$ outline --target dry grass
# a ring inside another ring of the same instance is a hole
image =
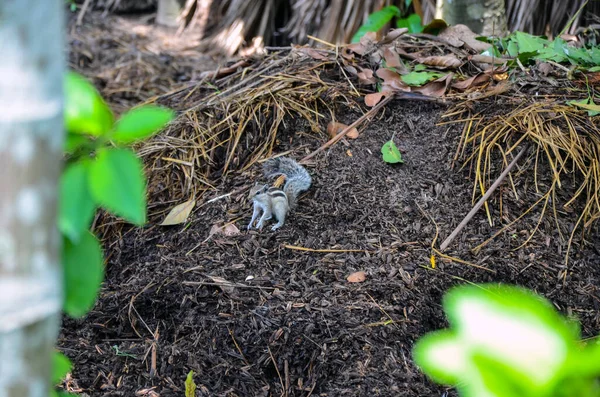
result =
[[[150,194],[153,199],[160,197],[170,202],[177,201],[201,194],[230,172],[246,170],[262,158],[270,156],[279,133],[286,130],[286,117],[305,119],[312,133],[321,133],[320,120],[325,112],[333,115],[335,102],[354,106],[355,93],[351,87],[338,79],[327,81],[323,79],[334,63],[327,61],[318,61],[292,50],[284,57],[274,56],[212,84],[206,81],[150,100],[149,102],[176,103],[179,109],[183,109],[175,122],[165,131],[138,148],[138,152],[144,159],[149,170]]]
[[[504,167],[510,162],[510,157],[520,145],[528,144],[533,148],[529,150],[529,159],[533,165],[533,169],[528,169],[524,172],[533,172],[535,193],[539,197],[534,204],[518,217],[503,227],[489,239],[475,248],[476,251],[520,220],[538,206],[542,206],[538,222],[535,228],[521,246],[527,244],[537,232],[543,218],[549,210],[556,220],[561,210],[568,210],[580,199],[584,206],[569,237],[562,236],[568,242],[567,257],[576,231],[587,232],[595,221],[600,217],[600,163],[600,130],[590,117],[572,107],[550,102],[534,102],[517,108],[508,114],[495,116],[490,119],[481,114],[475,115],[464,104],[460,110],[451,112],[455,115],[462,113],[457,121],[464,122],[463,132],[456,157],[465,159],[465,166],[471,166],[474,173],[473,199],[483,194],[493,181],[497,168],[496,159],[500,157]],[[558,193],[563,187],[563,182],[567,179],[576,185],[574,192],[561,207],[557,209]],[[542,163],[548,165],[551,183],[543,186],[538,182],[542,176]],[[509,181],[515,197],[520,197],[512,176]],[[486,202],[486,211],[491,224],[493,222]]]

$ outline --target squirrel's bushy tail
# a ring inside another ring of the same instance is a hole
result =
[[[265,162],[263,167],[264,175],[268,178],[283,175],[287,178],[283,189],[288,198],[288,204],[290,208],[294,208],[299,194],[309,189],[312,182],[312,178],[305,168],[292,159],[285,157],[277,157],[279,158],[270,159]]]

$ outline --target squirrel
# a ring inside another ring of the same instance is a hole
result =
[[[293,159],[285,157],[280,157],[267,160],[263,166],[263,170],[265,177],[270,178],[283,175],[285,176],[285,184],[283,189],[273,187],[263,184],[256,184],[250,191],[249,196],[253,202],[253,214],[250,222],[247,228],[249,231],[262,210],[262,214],[256,226],[256,229],[262,229],[264,222],[270,219],[274,215],[278,222],[270,229],[274,231],[281,227],[284,223],[289,211],[295,208],[299,194],[309,189],[312,183],[312,179],[307,170]]]

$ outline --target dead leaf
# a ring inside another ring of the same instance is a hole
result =
[[[369,69],[364,69],[359,67],[359,72],[357,73],[357,77],[358,77],[361,84],[374,84],[378,81],[374,78],[373,71]]]
[[[480,73],[467,79],[453,84],[451,86],[459,90],[465,90],[475,86],[481,85],[489,81],[491,77],[489,74]]]
[[[346,71],[355,76],[359,75],[358,74],[358,70],[355,67],[350,65],[346,65],[344,68]]]
[[[135,392],[135,396],[144,397],[158,397],[161,395],[153,390],[157,388],[155,387],[151,387],[153,388],[148,388],[139,390]]]
[[[301,52],[317,60],[329,60],[329,58],[325,55],[321,53],[317,50],[312,48],[306,47],[297,47],[296,49],[300,52]]]
[[[540,62],[537,66],[538,70],[542,75],[547,76],[551,73],[553,72],[554,68],[550,63],[544,62]]]
[[[285,181],[286,177],[285,175],[280,175],[275,181],[273,184],[273,186],[278,188],[282,186]]]
[[[397,28],[395,29],[391,29],[380,42],[379,45],[387,44],[392,42],[402,35],[408,32],[408,28]]]
[[[439,68],[456,68],[460,67],[463,63],[462,61],[458,59],[455,55],[451,54],[450,55],[440,56],[431,56],[427,57],[419,58],[419,62],[425,65],[432,66]]]
[[[446,92],[452,81],[454,74],[449,72],[448,74],[428,83],[423,86],[419,87],[413,87],[413,92],[418,92],[426,96],[432,97],[436,97],[440,98],[444,96]]]
[[[479,37],[465,25],[461,24],[449,26],[438,35],[439,38],[444,39],[450,44],[458,48],[465,45],[478,53],[480,53],[490,48],[491,44],[480,41],[475,38]]]
[[[343,130],[348,127],[348,126],[342,123],[336,122],[330,122],[327,127],[327,131],[330,138],[334,137]],[[359,134],[357,129],[353,127],[345,136],[351,139],[355,139],[357,138]]]
[[[383,68],[377,69],[376,75],[384,80],[382,87],[382,91],[388,90],[391,91],[403,91],[407,92],[410,91],[410,86],[409,86],[401,80],[401,76],[397,73],[389,69]]]
[[[211,276],[209,275],[208,277],[224,291],[222,292],[231,293],[234,291],[234,284],[223,278],[216,276]]]
[[[232,236],[239,235],[240,233],[239,229],[232,223],[228,223],[230,224],[220,225],[216,224],[212,226],[209,232],[209,237],[214,236],[212,235],[218,234],[226,236]]]
[[[353,157],[353,155],[350,149],[349,148],[346,152],[347,156],[349,157]]]
[[[382,98],[390,94],[390,92],[378,92],[374,93],[366,94],[364,99],[367,106],[372,107],[376,105],[382,100]]]
[[[197,202],[193,198],[187,201],[172,208],[166,217],[160,225],[162,226],[171,225],[181,224],[185,222]]]
[[[386,62],[386,66],[388,67],[406,69],[406,68],[401,61],[399,56],[397,52],[393,51],[390,47],[386,47],[383,51],[383,55]],[[399,71],[403,72],[403,69]]]
[[[366,273],[363,271],[359,271],[351,274],[347,277],[347,281],[351,283],[357,283],[364,282],[366,279]]]
[[[358,43],[349,44],[346,48],[359,55],[363,55],[372,51],[375,47],[375,43],[377,39],[377,35],[376,32],[368,32],[364,35],[363,35]]]

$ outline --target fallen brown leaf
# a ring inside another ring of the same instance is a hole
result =
[[[231,223],[224,225],[220,225],[216,224],[212,226],[209,232],[209,237],[214,235],[216,234],[220,234],[226,236],[230,236],[239,235],[240,233],[239,229],[232,223]]]
[[[402,72],[407,69],[406,68],[401,61],[399,56],[398,53],[393,50],[390,47],[386,47],[383,51],[383,55],[386,62],[386,66],[389,67],[402,69],[401,72]]]
[[[410,86],[409,86],[401,80],[401,76],[397,73],[389,69],[383,68],[379,68],[376,73],[377,76],[384,80],[384,86],[387,86],[390,91],[406,91],[406,92],[410,91]],[[382,91],[384,91],[384,87],[382,87]]]
[[[465,45],[478,53],[480,53],[491,47],[491,44],[480,41],[476,39],[477,35],[465,25],[461,24],[449,26],[438,35],[439,38],[444,39],[450,44],[458,48]]]
[[[398,28],[394,29],[391,29],[384,37],[380,42],[379,45],[387,44],[392,42],[402,35],[408,32],[408,28]]]
[[[358,271],[356,272],[351,274],[347,277],[347,281],[351,283],[357,283],[364,282],[366,279],[366,273],[363,271]]]
[[[374,78],[373,71],[369,69],[357,68],[360,70],[357,74],[358,77],[361,84],[374,84],[378,81]]]
[[[436,56],[431,56],[427,57],[419,58],[419,62],[425,65],[432,66],[439,68],[456,68],[460,67],[463,63],[462,61],[458,59],[455,55],[451,54],[452,55]]]
[[[330,138],[334,137],[343,130],[349,126],[342,123],[336,122],[330,122],[327,127],[327,131]],[[353,127],[345,136],[351,139],[355,139],[357,138],[359,134],[357,129]]]
[[[350,149],[349,148],[346,152],[347,156],[349,157],[353,157],[353,155]]]
[[[283,185],[284,182],[286,178],[285,175],[280,175],[275,181],[273,184],[273,186],[278,188]]]
[[[185,222],[197,202],[193,198],[187,201],[172,208],[171,210],[160,225],[162,226],[171,225],[181,224]]]
[[[467,79],[456,83],[452,84],[452,87],[461,90],[465,90],[475,86],[481,85],[487,82],[491,79],[491,75],[484,73],[480,73]]]
[[[380,92],[372,93],[365,95],[365,104],[370,107],[372,107],[376,105],[386,96],[392,94],[390,93],[392,92],[389,91],[385,92]]]
[[[328,57],[317,50],[312,48],[306,47],[296,47],[296,50],[305,54],[317,60],[329,60],[329,58]]]
[[[448,74],[426,84],[420,87],[413,87],[412,92],[418,92],[426,96],[435,97],[439,98],[444,96],[446,92],[452,81],[454,74],[449,72]]]

